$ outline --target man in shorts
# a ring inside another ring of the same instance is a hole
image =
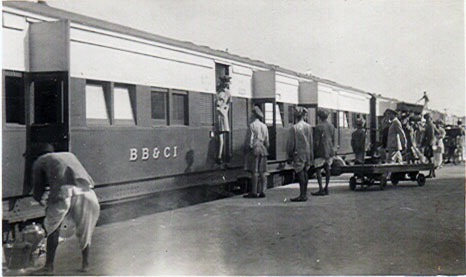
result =
[[[252,175],[251,182],[251,191],[243,197],[247,198],[261,198],[265,197],[264,189],[265,189],[267,182],[266,171],[267,173],[267,161],[269,142],[268,127],[261,121],[264,117],[262,112],[258,106],[255,106],[252,113],[252,121],[249,126],[249,130],[246,143],[246,153],[245,170],[249,171]]]
[[[307,201],[308,172],[313,161],[313,148],[312,127],[303,120],[307,112],[305,108],[298,107],[295,112],[295,117],[297,122],[290,130],[290,131],[287,143],[287,151],[288,163],[292,164],[299,181],[300,191],[300,195],[297,197],[289,199],[294,202],[300,202]]]
[[[331,171],[330,170],[336,151],[334,144],[335,136],[335,128],[332,124],[327,121],[329,113],[324,110],[318,110],[317,115],[319,122],[315,128],[314,137],[314,164],[316,171],[317,180],[319,185],[319,191],[311,193],[313,195],[321,196],[329,194],[328,187],[330,180]],[[324,189],[322,186],[322,168],[325,172],[326,183]]]

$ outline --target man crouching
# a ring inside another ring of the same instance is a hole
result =
[[[88,271],[89,265],[89,254],[92,235],[96,225],[100,212],[100,208],[96,194],[92,189],[94,186],[94,182],[75,155],[69,152],[55,152],[52,145],[44,143],[36,144],[33,150],[33,170],[32,174],[33,194],[33,198],[46,207],[44,226],[47,232],[46,261],[44,267],[31,273],[35,275],[44,275],[53,274],[53,270],[55,254],[58,245],[60,232],[60,226],[65,222],[75,226],[75,233],[78,239],[82,252],[82,272]],[[49,187],[48,198],[46,199],[46,187]]]

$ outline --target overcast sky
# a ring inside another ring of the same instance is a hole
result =
[[[227,49],[231,53],[274,64],[299,72],[310,72],[314,75],[356,88],[413,103],[422,97],[423,91],[427,91],[431,101],[428,107],[458,115],[465,115],[465,46],[464,15],[465,9],[463,0],[352,0],[194,0],[48,0],[49,5],[165,36],[221,50]]]

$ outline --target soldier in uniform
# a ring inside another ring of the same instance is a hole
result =
[[[260,198],[265,197],[264,189],[265,189],[267,182],[266,174],[267,170],[267,161],[269,142],[269,136],[267,126],[261,121],[264,117],[262,112],[258,106],[255,106],[252,113],[252,121],[250,124],[246,144],[245,142],[246,154],[245,169],[252,174],[251,183],[251,191],[243,197],[247,198]]]
[[[334,145],[335,133],[335,128],[332,124],[328,122],[328,112],[324,110],[318,110],[317,115],[319,122],[315,129],[314,138],[314,165],[316,170],[316,174],[319,186],[319,191],[311,193],[313,195],[328,195],[328,187],[330,180],[330,174],[331,176],[330,168],[332,164],[334,157],[336,153],[336,149]],[[322,169],[325,170],[325,186],[323,189],[322,182]]]
[[[297,122],[290,130],[289,137],[287,143],[287,149],[288,163],[292,164],[299,181],[300,191],[300,195],[290,200],[299,202],[303,201],[307,201],[307,189],[309,177],[308,176],[308,171],[313,163],[313,146],[312,127],[303,120],[307,112],[305,108],[298,107],[295,113],[295,117]]]

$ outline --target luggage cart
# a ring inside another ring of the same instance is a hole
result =
[[[349,179],[349,188],[354,191],[357,185],[366,186],[378,185],[382,191],[386,186],[389,173],[390,173],[390,180],[392,184],[396,186],[401,181],[407,180],[416,181],[419,186],[424,186],[426,181],[426,176],[420,171],[429,171],[434,170],[434,165],[430,163],[431,164],[375,164],[353,165],[343,166],[338,170],[342,173],[351,173],[355,174]]]

